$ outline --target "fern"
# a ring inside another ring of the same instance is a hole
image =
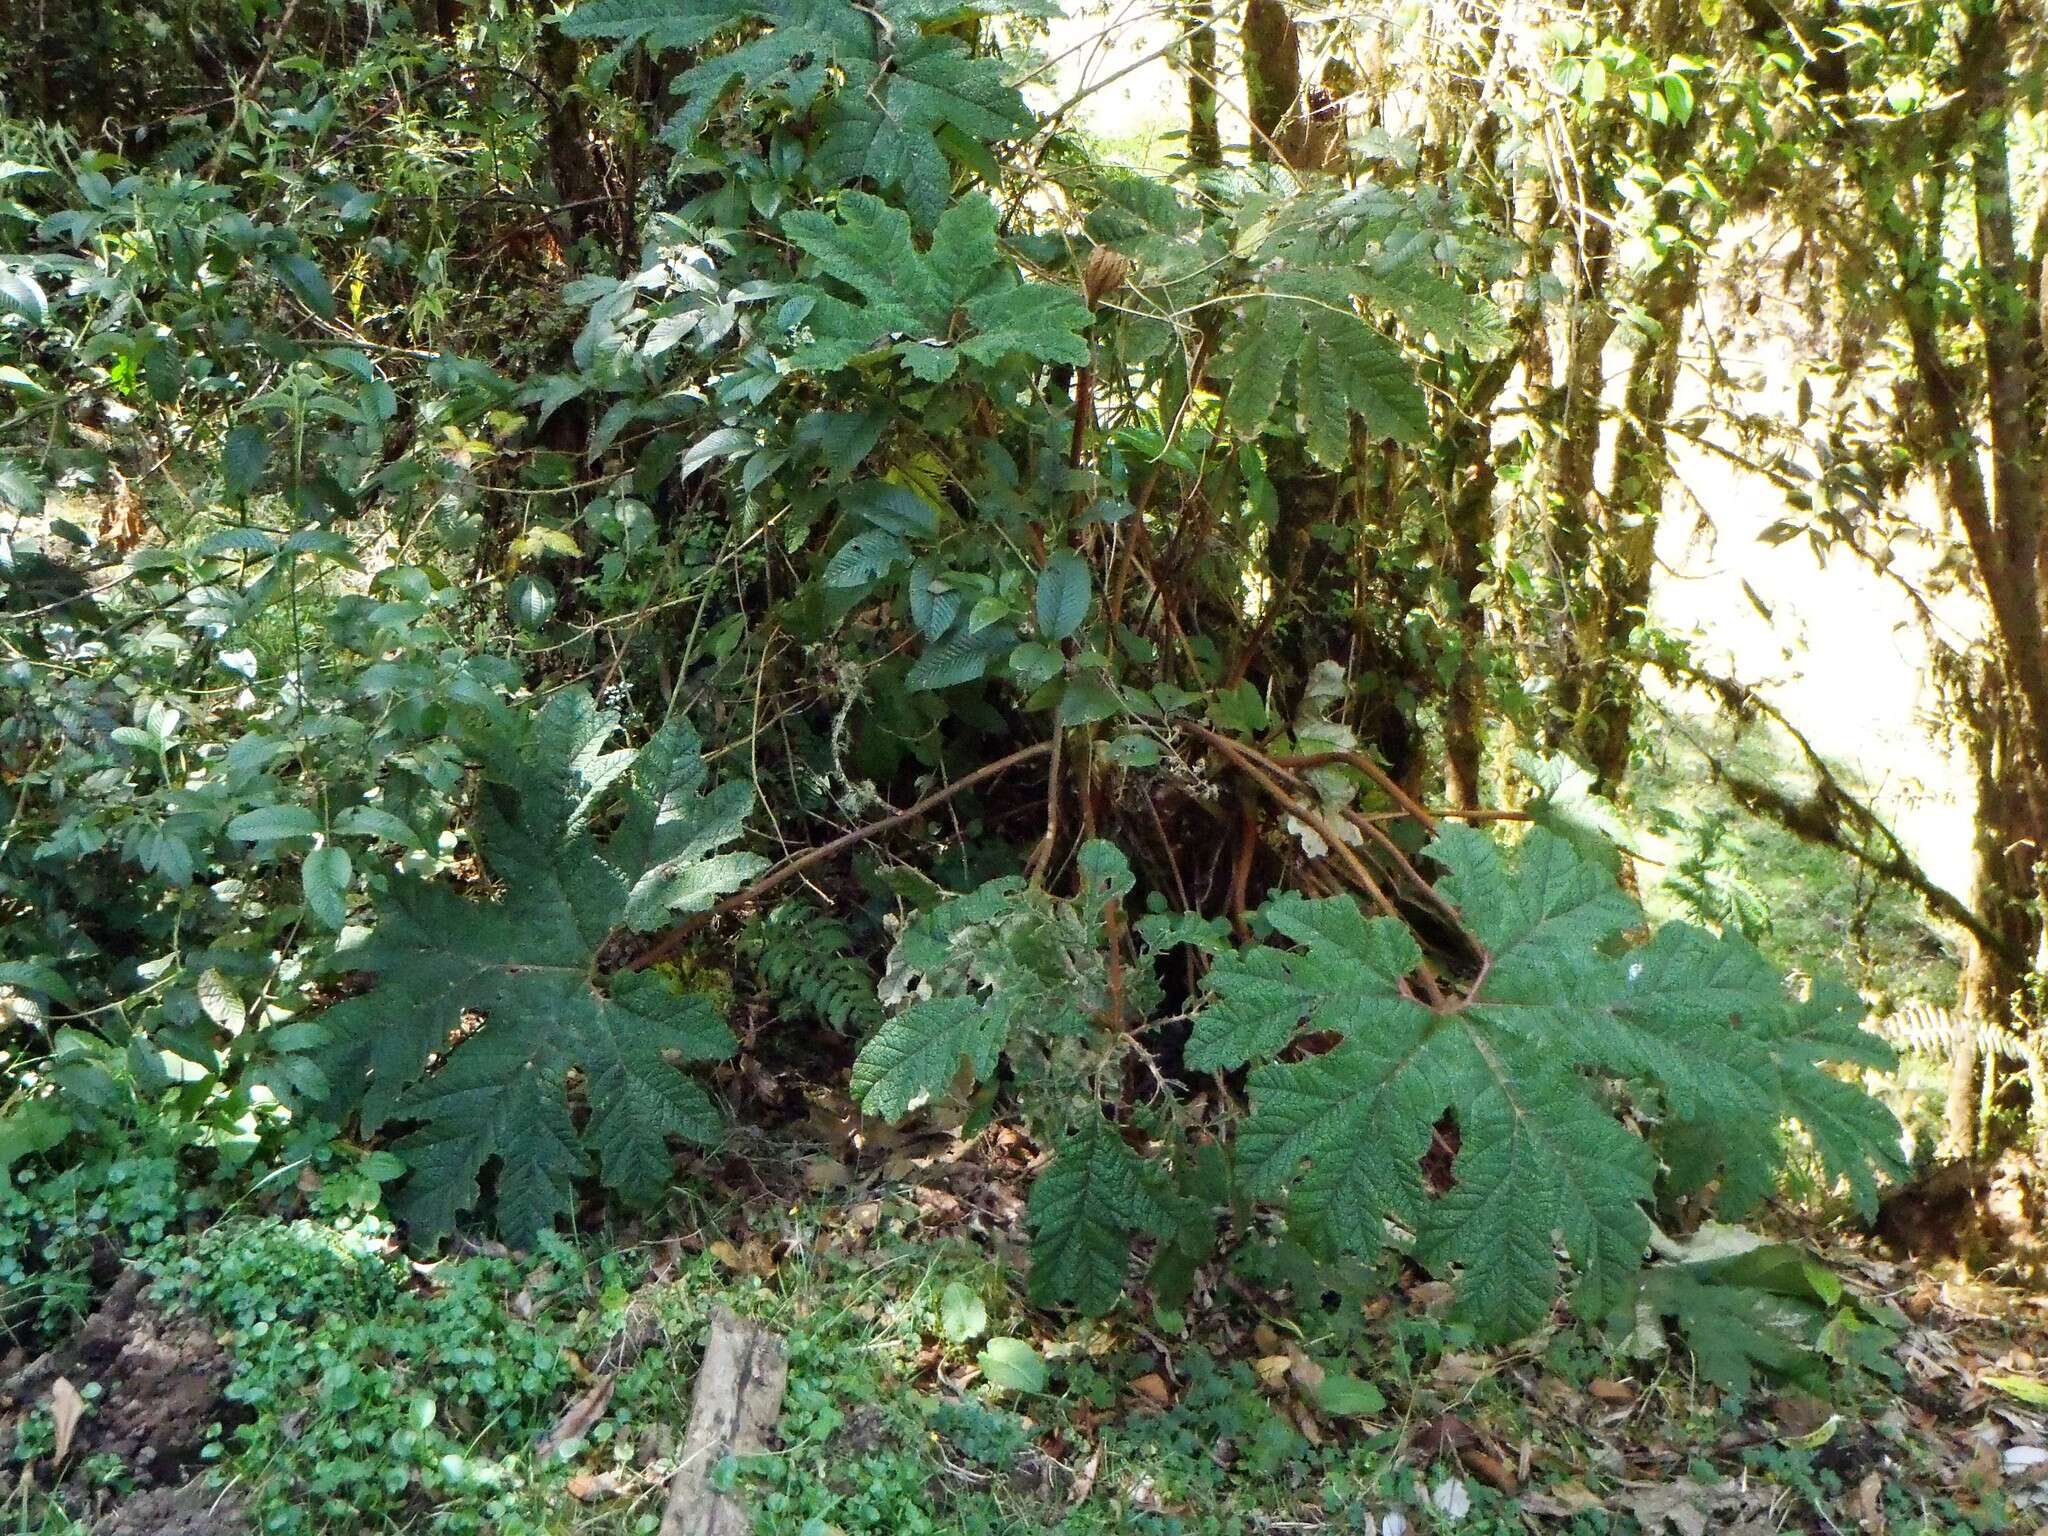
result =
[[[1557,1285],[1559,1246],[1577,1268],[1580,1310],[1596,1314],[1624,1295],[1652,1234],[1645,1207],[1655,1191],[1661,1151],[1672,1187],[1697,1190],[1718,1178],[1722,1209],[1739,1213],[1767,1193],[1783,1163],[1782,1122],[1798,1120],[1825,1164],[1870,1210],[1878,1171],[1900,1173],[1897,1125],[1885,1108],[1827,1070],[1829,1063],[1882,1064],[1892,1053],[1857,1027],[1857,1000],[1839,988],[1795,1000],[1746,941],[1674,924],[1638,948],[1618,947],[1641,916],[1608,875],[1559,836],[1537,828],[1511,853],[1472,829],[1451,828],[1428,851],[1447,873],[1441,888],[1486,959],[1464,996],[1427,1006],[1409,982],[1424,958],[1412,935],[1392,918],[1365,919],[1348,899],[1277,898],[1268,911],[1275,929],[1300,947],[1221,957],[1211,975],[1217,1001],[1196,1018],[1189,1063],[1216,1070],[1268,1059],[1250,1073],[1251,1112],[1239,1139],[1239,1169],[1254,1194],[1284,1197],[1301,1233],[1337,1252],[1370,1256],[1386,1242],[1389,1222],[1413,1234],[1416,1257],[1438,1273],[1458,1272],[1460,1313],[1496,1336],[1528,1332],[1547,1316]],[[1419,1164],[1446,1112],[1460,1133],[1452,1189],[1433,1199],[1424,1188]],[[1619,1080],[1637,1102],[1667,1115],[1655,1150],[1618,1118],[1607,1084]],[[1275,1062],[1305,1028],[1337,1036],[1327,1053]]]
[[[1148,1185],[1145,1166],[1101,1115],[1085,1110],[1080,1128],[1056,1147],[1052,1161],[1030,1191],[1028,1214],[1033,1234],[1032,1299],[1043,1304],[1066,1303],[1095,1316],[1109,1311],[1124,1291],[1132,1237],[1142,1232],[1161,1237],[1172,1235],[1178,1224],[1169,1205]]]
[[[1677,821],[1673,830],[1686,836],[1688,846],[1662,883],[1663,889],[1695,920],[1712,928],[1732,930],[1753,941],[1771,932],[1772,920],[1767,897],[1742,871],[1744,851],[1733,830],[1733,817],[1726,813],[1711,813]]]
[[[654,974],[603,975],[600,959],[615,931],[653,928],[674,913],[701,910],[761,867],[755,856],[715,852],[738,836],[752,796],[745,784],[704,790],[706,774],[693,734],[681,723],[668,724],[638,753],[605,749],[617,722],[581,692],[563,692],[487,757],[475,843],[486,873],[503,890],[497,901],[471,898],[438,883],[400,875],[379,904],[374,930],[337,954],[340,969],[372,973],[374,987],[327,1010],[320,1022],[329,1039],[318,1060],[329,1083],[328,1112],[357,1113],[368,1131],[396,1121],[412,1127],[396,1144],[410,1170],[393,1203],[417,1237],[432,1243],[480,1200],[483,1173],[494,1165],[498,1225],[522,1243],[570,1209],[573,1180],[594,1165],[604,1182],[635,1201],[657,1196],[670,1174],[669,1136],[704,1144],[717,1138],[721,1121],[706,1090],[677,1066],[723,1059],[735,1042],[704,996],[682,994]],[[590,1113],[579,1129],[568,1101],[572,1073],[580,1078]],[[592,825],[608,797],[619,801],[616,829],[601,839]]]
[[[813,1018],[840,1033],[866,1038],[882,1025],[884,1015],[876,996],[874,975],[854,951],[853,937],[844,924],[804,902],[790,902],[748,922],[740,938],[741,950],[751,958],[756,974],[782,1008]]]
[[[1178,217],[1165,187],[1129,175],[1103,179],[1095,190],[1101,201],[1089,217],[1090,234],[1128,249],[1154,283],[1171,290],[1177,303],[1202,302],[1197,290],[1226,266],[1239,316],[1214,364],[1217,376],[1228,381],[1222,420],[1241,435],[1299,431],[1313,461],[1339,471],[1350,463],[1354,419],[1375,437],[1414,442],[1428,430],[1428,409],[1407,354],[1381,324],[1391,321],[1416,336],[1482,353],[1498,344],[1502,329],[1495,309],[1458,280],[1484,270],[1486,242],[1438,202],[1368,186],[1352,190],[1299,187],[1281,171],[1254,168],[1212,174],[1202,185],[1224,208],[1226,219],[1205,227]]]

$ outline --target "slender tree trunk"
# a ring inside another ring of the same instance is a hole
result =
[[[1455,477],[1463,467],[1463,483],[1451,493],[1446,570],[1457,606],[1452,618],[1459,645],[1455,672],[1450,681],[1443,713],[1445,791],[1452,805],[1463,810],[1479,807],[1482,797],[1480,779],[1484,745],[1482,723],[1484,682],[1477,655],[1484,642],[1484,611],[1473,595],[1486,566],[1493,533],[1493,500],[1498,475],[1489,442],[1468,443],[1475,434],[1466,432],[1461,447],[1477,447],[1479,457],[1464,467],[1465,452],[1458,452],[1451,471]]]
[[[1623,782],[1630,757],[1633,724],[1640,691],[1640,666],[1631,656],[1630,637],[1646,616],[1664,498],[1670,478],[1666,426],[1680,374],[1681,345],[1688,314],[1698,289],[1699,256],[1688,252],[1656,287],[1645,309],[1662,329],[1635,354],[1624,391],[1623,418],[1617,435],[1614,478],[1605,509],[1605,566],[1582,651],[1593,658],[1591,682],[1575,732],[1578,746],[1600,792],[1610,794]]]
[[[1586,414],[1571,422],[1566,494],[1574,498],[1559,509],[1568,520],[1579,506],[1595,535],[1582,560],[1573,550],[1572,565],[1588,578],[1571,603],[1575,642],[1562,674],[1559,702],[1574,753],[1592,770],[1598,790],[1612,794],[1626,775],[1641,675],[1629,641],[1646,616],[1657,534],[1670,475],[1666,425],[1678,383],[1686,323],[1698,289],[1702,253],[1720,227],[1716,213],[1696,214],[1675,190],[1660,193],[1655,208],[1658,224],[1685,231],[1642,282],[1619,297],[1648,321],[1648,335],[1634,345],[1624,379],[1611,482],[1603,493],[1593,490],[1591,460],[1596,453],[1604,401],[1585,400]],[[1702,101],[1682,119],[1674,115],[1645,129],[1648,162],[1662,177],[1675,177],[1691,162],[1709,128],[1712,108]],[[1641,44],[1653,57],[1667,57],[1688,45],[1691,8],[1675,0],[1652,0],[1629,19]],[[1591,356],[1573,362],[1598,374],[1597,360]],[[1614,332],[1611,322],[1596,338],[1603,349]]]
[[[2042,830],[2031,814],[2030,799],[2012,760],[2020,727],[2009,689],[1993,684],[1975,707],[1971,746],[1978,802],[1973,844],[1971,907],[2008,942],[2007,953],[1972,938],[1961,982],[1960,1011],[1965,1019],[2011,1027],[2022,1023],[2017,1013],[2025,998],[2025,971],[2014,957],[2038,953],[2041,869],[2036,854]],[[1944,1154],[1966,1157],[1986,1148],[1987,1128],[1979,1123],[1979,1075],[1985,1066],[1975,1041],[1960,1042],[1952,1060],[1944,1126]]]
[[[1606,219],[1595,219],[1588,225],[1566,320],[1562,374],[1551,391],[1535,403],[1551,438],[1550,465],[1544,488],[1545,508],[1539,527],[1546,565],[1564,600],[1536,620],[1543,663],[1552,680],[1552,707],[1544,738],[1552,750],[1567,745],[1588,697],[1591,678],[1579,648],[1578,622],[1595,596],[1589,579],[1599,521],[1595,484],[1601,427],[1605,414],[1604,352],[1617,323],[1608,295],[1611,260],[1611,226]]]
[[[1302,83],[1298,31],[1283,0],[1246,0],[1240,27],[1245,63],[1248,108],[1252,129],[1250,152],[1254,161],[1275,161],[1289,165],[1300,164]]]
[[[413,0],[412,11],[416,29],[422,33],[447,39],[453,36],[460,17],[459,0]]]
[[[1213,169],[1222,166],[1222,152],[1217,85],[1217,47],[1214,0],[1184,0],[1183,14],[1187,28],[1188,159],[1194,166]]]

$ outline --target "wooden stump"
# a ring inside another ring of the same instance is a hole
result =
[[[751,1518],[737,1497],[714,1489],[712,1476],[722,1458],[766,1452],[780,1414],[787,1374],[784,1340],[779,1335],[743,1320],[722,1305],[714,1310],[703,1362],[693,1394],[691,1417],[660,1530],[660,1536],[751,1536]]]

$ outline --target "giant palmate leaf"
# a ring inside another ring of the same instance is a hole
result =
[[[722,1122],[704,1086],[681,1068],[726,1057],[735,1043],[710,1001],[654,973],[604,975],[599,965],[614,934],[651,929],[739,887],[762,863],[754,855],[718,852],[739,835],[753,795],[745,783],[710,788],[693,733],[674,721],[638,751],[605,749],[618,723],[581,692],[562,692],[535,717],[523,740],[490,754],[473,838],[489,887],[465,893],[444,881],[398,876],[378,905],[374,930],[341,948],[336,965],[375,977],[369,990],[329,1008],[320,1021],[330,1038],[320,1063],[332,1086],[331,1111],[356,1111],[369,1131],[394,1122],[410,1126],[396,1145],[409,1170],[393,1201],[416,1237],[432,1243],[480,1201],[483,1175],[493,1169],[497,1224],[522,1242],[571,1209],[573,1179],[594,1169],[604,1182],[634,1200],[658,1195],[671,1175],[670,1137],[703,1144],[717,1138]],[[616,827],[602,839],[592,828],[598,813],[615,800]],[[573,1075],[587,1110],[579,1126],[570,1097]]]
[[[1216,1000],[1198,1015],[1186,1053],[1191,1067],[1219,1071],[1249,1064],[1250,1115],[1238,1141],[1238,1169],[1253,1193],[1285,1199],[1293,1226],[1335,1252],[1368,1256],[1382,1249],[1390,1222],[1412,1234],[1415,1256],[1434,1272],[1457,1276],[1460,1312],[1493,1335],[1524,1334],[1546,1317],[1558,1286],[1560,1249],[1576,1271],[1575,1300],[1592,1315],[1622,1296],[1652,1236],[1647,1209],[1661,1171],[1676,1189],[1696,1190],[1716,1181],[1722,1213],[1738,1214],[1768,1193],[1785,1159],[1784,1124],[1796,1121],[1828,1172],[1844,1181],[1866,1212],[1875,1205],[1877,1172],[1901,1173],[1898,1126],[1889,1111],[1829,1065],[1888,1065],[1892,1052],[1858,1025],[1860,1001],[1838,986],[1797,998],[1745,940],[1672,924],[1641,945],[1623,942],[1642,916],[1609,875],[1561,837],[1538,828],[1510,851],[1473,829],[1448,828],[1428,850],[1446,874],[1441,887],[1486,958],[1464,993],[1432,1006],[1411,981],[1424,958],[1408,928],[1390,918],[1368,918],[1348,899],[1276,898],[1266,915],[1293,948],[1261,947],[1219,959],[1210,977]],[[1455,1122],[1457,1151],[1447,1191],[1430,1192],[1422,1163],[1446,1114]],[[1322,1053],[1277,1060],[1307,1030],[1337,1039]],[[1663,1118],[1653,1142],[1624,1123],[1623,1105]]]

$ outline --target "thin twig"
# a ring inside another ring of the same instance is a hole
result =
[[[1421,805],[1367,754],[1353,750],[1341,750],[1289,757],[1272,759],[1277,765],[1291,769],[1305,769],[1336,764],[1346,764],[1366,774],[1409,816],[1433,834],[1437,829],[1436,814]]]
[[[245,86],[234,93],[234,119],[239,118],[244,98],[252,103],[273,62],[278,47],[288,36],[301,0],[289,0],[256,67]],[[235,123],[231,119],[207,165],[204,179],[210,181],[218,176],[234,138]]]
[[[869,839],[913,821],[967,789],[1053,750],[1052,740],[1025,747],[969,773],[889,817],[858,827],[823,845],[783,861],[759,879],[705,912],[694,914],[666,930],[646,949],[620,969],[637,972],[672,956],[697,930],[754,902],[791,879]]]

